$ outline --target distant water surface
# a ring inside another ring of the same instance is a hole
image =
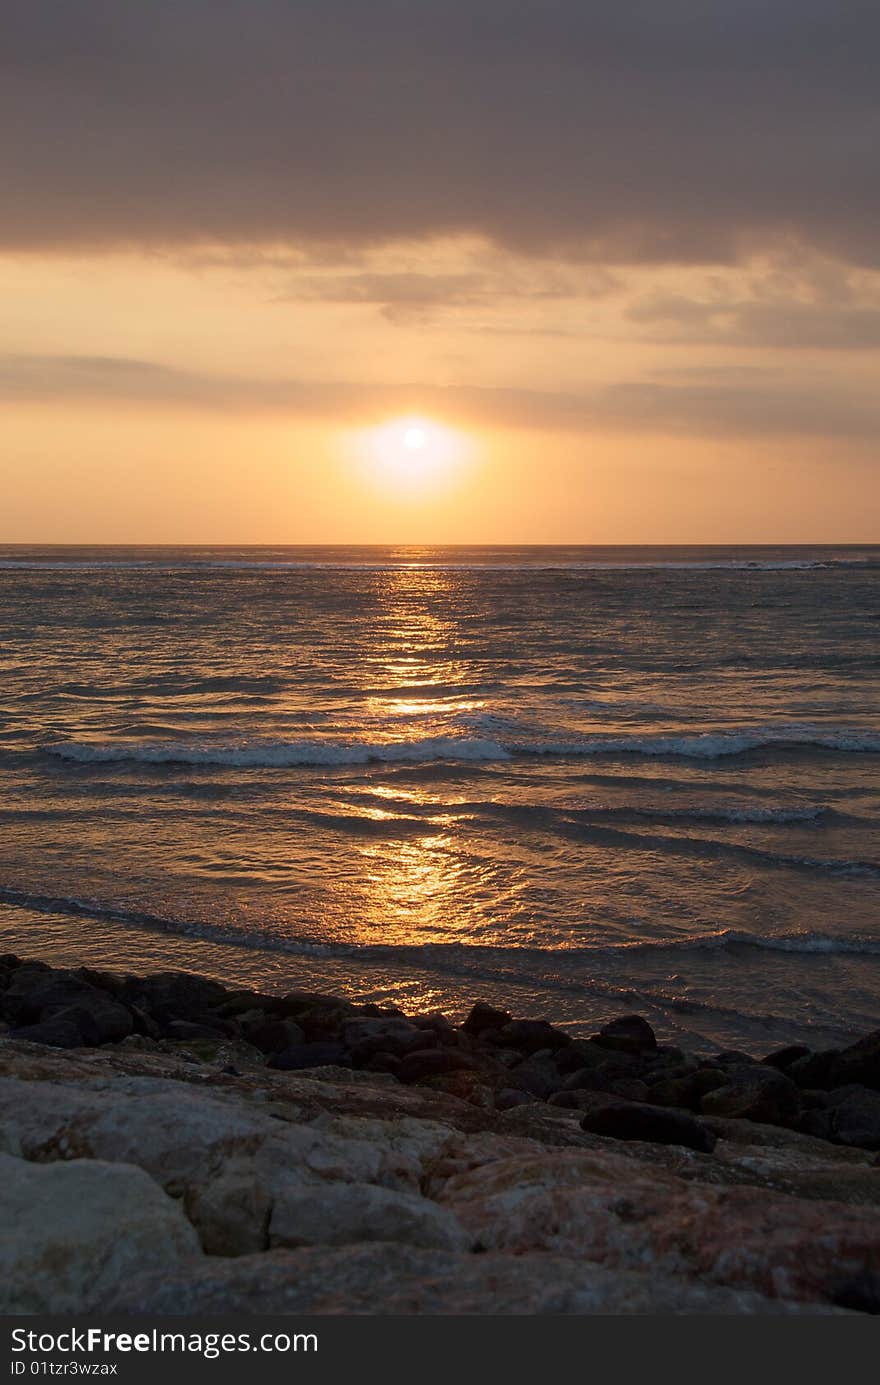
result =
[[[584,1031],[621,1010],[639,1009],[668,1038],[760,1050],[791,1038],[832,1044],[880,1023],[880,548],[4,548],[0,548],[0,950],[126,969],[184,967],[275,990],[304,985],[458,1014],[479,996]]]

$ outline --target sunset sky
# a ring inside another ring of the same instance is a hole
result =
[[[880,9],[858,0],[618,0],[313,0],[6,0],[0,63],[0,480],[0,542],[863,542],[880,540],[880,108],[876,78]]]

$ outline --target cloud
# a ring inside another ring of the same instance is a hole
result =
[[[649,298],[630,307],[625,316],[635,324],[653,329],[661,340],[727,346],[836,350],[880,350],[880,306],[748,300],[742,301],[701,301],[680,294]]]
[[[578,393],[420,384],[379,385],[340,381],[269,380],[201,374],[142,360],[98,357],[0,355],[0,404],[79,402],[112,405],[159,406],[241,414],[279,413],[300,419],[332,420],[337,427],[369,423],[398,412],[429,412],[459,425],[589,432],[622,432],[721,437],[797,436],[872,439],[880,434],[880,401],[875,390],[855,386],[821,387],[824,382],[801,375],[793,382],[778,371],[716,369],[669,373],[667,378],[626,381]]]
[[[724,262],[786,236],[862,264],[880,262],[880,180],[877,175],[876,53],[880,42],[880,9],[862,0],[667,0],[655,5],[635,0],[384,0],[129,0],[7,0],[0,64],[0,246],[31,249],[139,245],[366,243],[473,232],[521,252],[591,257],[609,262]]]

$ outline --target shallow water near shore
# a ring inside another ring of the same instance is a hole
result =
[[[459,1014],[477,997],[585,1031],[624,1009],[640,1009],[664,1037],[765,1051],[779,1039],[831,1044],[880,1023],[880,549],[36,549],[0,548],[0,950],[142,972],[173,965],[272,990],[304,986]]]

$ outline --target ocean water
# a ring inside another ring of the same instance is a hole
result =
[[[763,1051],[788,1039],[833,1045],[880,1022],[880,548],[814,549],[1,549],[0,554],[0,950],[122,969],[188,968],[275,991],[305,986],[459,1015],[478,997],[585,1032],[612,1015],[636,1008],[669,1040]]]

